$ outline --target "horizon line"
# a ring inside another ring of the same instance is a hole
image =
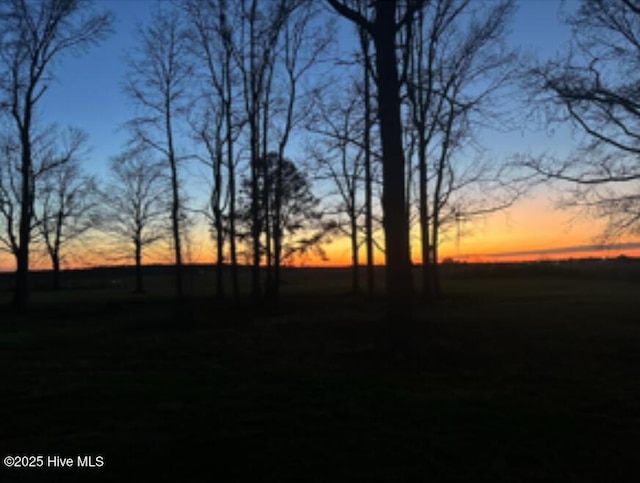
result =
[[[607,245],[585,245],[573,247],[569,246],[548,249],[505,252],[469,254],[443,257],[439,262],[462,260],[466,263],[480,264],[503,263],[528,263],[536,261],[551,261],[544,259],[525,259],[506,261],[494,261],[490,258],[505,258],[517,256],[529,256],[551,254],[561,254],[565,253],[602,251],[630,249],[640,249],[640,242],[632,242]],[[135,264],[120,264],[118,265],[92,265],[62,268],[60,272],[80,270],[135,268]],[[352,268],[352,264],[308,264],[310,265],[282,266],[280,268],[291,269],[331,269]],[[183,263],[184,267],[205,266],[215,268],[217,262],[199,262]],[[142,264],[143,268],[156,267],[173,267],[173,263],[150,263]],[[33,268],[28,271],[33,272],[52,272],[52,267],[45,268]],[[15,269],[0,268],[0,274],[6,274],[15,273]],[[623,256],[630,258],[640,258],[622,253],[612,257],[604,257],[612,259]],[[555,261],[568,261],[577,259],[571,257],[553,260]],[[596,257],[585,256],[576,258],[580,260],[588,260]],[[380,264],[374,264],[374,268],[385,268],[385,263]],[[422,261],[412,262],[412,266],[422,266]],[[239,268],[251,268],[251,265],[239,264]],[[365,269],[367,265],[361,263],[358,267]],[[465,259],[478,259],[469,262]],[[231,263],[224,263],[225,268]]]

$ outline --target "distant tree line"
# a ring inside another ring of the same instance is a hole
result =
[[[631,186],[638,176],[635,118],[639,111],[633,77],[638,58],[640,6],[631,0],[585,0],[569,21],[574,28],[575,48],[562,60],[526,63],[508,43],[508,29],[515,10],[514,0],[423,0],[180,0],[158,3],[148,24],[140,27],[136,43],[126,54],[128,72],[123,87],[135,106],[125,125],[130,138],[120,154],[109,161],[109,179],[98,179],[85,171],[87,136],[81,130],[41,124],[38,107],[64,55],[86,51],[112,32],[113,17],[86,0],[6,0],[0,4],[0,247],[16,259],[15,306],[22,311],[28,307],[30,252],[45,253],[51,261],[55,287],[60,286],[60,264],[78,247],[94,243],[136,262],[136,291],[144,291],[142,270],[145,253],[162,245],[172,252],[177,299],[187,296],[183,271],[192,226],[200,220],[208,223],[216,261],[215,291],[219,297],[240,297],[239,264],[251,265],[250,293],[256,302],[278,300],[282,265],[311,251],[322,256],[324,244],[341,236],[349,238],[353,292],[362,291],[361,258],[366,266],[366,293],[374,293],[374,252],[384,254],[390,317],[409,318],[414,291],[412,245],[419,245],[421,299],[428,302],[440,297],[439,246],[474,219],[509,206],[530,186],[531,176],[565,180],[577,186],[568,202],[610,219],[610,234],[637,229],[636,195]],[[567,160],[546,158],[496,159],[487,156],[480,136],[490,128],[507,129],[513,115],[501,110],[501,97],[517,90],[530,94],[554,121],[571,123],[585,134],[585,143]],[[196,194],[194,174],[208,185],[206,197]],[[338,39],[352,41],[339,50]]]

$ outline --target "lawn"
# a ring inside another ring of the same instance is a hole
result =
[[[199,297],[178,311],[163,295],[134,296],[112,290],[82,290],[36,294],[34,311],[28,319],[0,314],[0,451],[4,455],[102,455],[105,465],[98,469],[2,469],[0,481],[154,481],[370,481],[561,482],[638,481],[637,453],[640,447],[640,316],[637,307],[638,283],[566,277],[459,277],[445,281],[447,296],[438,306],[418,309],[410,353],[389,352],[380,341],[381,300],[290,287],[281,309],[266,315],[244,302],[240,307]]]

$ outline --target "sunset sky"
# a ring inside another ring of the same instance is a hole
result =
[[[116,16],[115,33],[88,54],[77,58],[65,57],[56,69],[57,78],[47,91],[39,111],[45,121],[80,127],[88,132],[91,151],[87,167],[90,172],[104,177],[108,159],[122,150],[127,135],[121,127],[132,115],[132,104],[122,91],[126,68],[123,58],[124,52],[132,47],[136,25],[148,21],[154,2],[150,0],[98,0],[97,6],[112,9]],[[465,228],[463,236],[457,237],[455,233],[440,247],[441,258],[451,257],[463,260],[513,260],[591,256],[609,256],[625,253],[630,255],[640,252],[631,238],[620,241],[629,244],[615,249],[598,250],[596,238],[603,226],[599,223],[579,217],[574,213],[554,209],[559,194],[551,188],[540,186],[510,209],[476,221]],[[563,52],[569,37],[568,28],[559,21],[560,12],[574,9],[577,1],[543,0],[519,0],[510,36],[512,45],[544,59]],[[569,152],[575,142],[566,126],[547,129],[539,125],[521,125],[506,133],[488,133],[483,142],[495,156],[510,156],[519,153],[533,154],[550,153],[561,155]],[[192,257],[195,262],[213,261],[213,253],[206,229],[201,227],[193,238]],[[347,240],[339,240],[327,248],[330,264],[348,263],[349,251]],[[13,269],[13,258],[0,252],[0,269]],[[515,100],[505,99],[506,104],[512,103],[515,110],[521,108]],[[419,240],[413,239],[413,248],[417,253]],[[320,262],[308,259],[308,265]],[[350,42],[345,34],[344,43]]]

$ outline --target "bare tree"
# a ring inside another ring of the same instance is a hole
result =
[[[269,127],[271,123],[275,65],[282,33],[292,14],[306,0],[278,0],[264,4],[257,0],[243,0],[238,3],[238,9],[235,13],[237,20],[237,31],[234,37],[234,57],[241,79],[244,116],[247,123],[248,137],[249,167],[253,210],[251,226],[252,230],[252,263],[251,290],[254,297],[259,298],[261,294],[261,237],[265,237],[265,267],[267,275],[267,286],[271,285],[270,281],[272,264],[272,231],[262,223],[271,223],[271,216],[259,217],[258,206],[272,208],[268,202],[270,187],[259,191],[259,177],[266,178],[268,173],[258,171],[267,167],[259,160],[264,158],[269,150]],[[264,199],[258,199],[259,193]]]
[[[260,241],[263,230],[263,220],[260,216],[258,207],[266,200],[260,200],[259,179],[261,175],[259,171],[260,159],[263,154],[261,142],[263,124],[259,121],[265,114],[265,97],[269,89],[268,83],[272,65],[274,61],[276,44],[282,27],[290,11],[283,8],[281,16],[273,3],[269,5],[273,8],[265,15],[258,15],[258,0],[251,0],[247,2],[241,2],[241,18],[246,20],[242,22],[241,34],[243,50],[241,56],[236,59],[242,76],[244,107],[249,129],[250,173],[252,248],[252,264],[251,291],[254,298],[259,298],[261,293],[260,282],[260,266],[261,252]],[[262,190],[263,195],[268,197],[267,190]]]
[[[167,201],[168,188],[162,164],[152,160],[148,151],[126,151],[110,160],[110,179],[104,188],[101,197],[103,201],[100,216],[100,229],[108,235],[114,238],[118,246],[125,245],[128,257],[134,259],[136,275],[136,293],[144,292],[142,265],[145,249],[155,244],[164,238],[168,229],[167,216],[168,210]]]
[[[52,265],[53,283],[54,289],[60,289],[60,269],[65,253],[70,251],[74,243],[80,242],[83,236],[96,225],[97,191],[97,184],[94,178],[83,173],[81,162],[86,153],[83,149],[88,136],[82,131],[72,130],[60,152],[50,163],[53,167],[45,171],[36,178],[36,192],[37,198],[34,209],[34,221]]]
[[[364,158],[365,213],[365,241],[367,276],[367,291],[369,295],[373,295],[375,289],[374,264],[373,221],[373,196],[372,187],[373,183],[372,156],[372,143],[371,136],[373,124],[371,102],[371,81],[372,61],[370,51],[370,39],[365,30],[360,27],[358,33],[362,51],[362,68],[363,82],[362,99],[364,107],[364,124],[363,128]]]
[[[318,114],[308,128],[312,132],[319,135],[320,142],[315,141],[310,148],[310,153],[318,168],[317,181],[329,181],[335,189],[336,202],[332,209],[335,213],[338,230],[349,237],[351,250],[352,280],[352,292],[357,293],[360,289],[359,261],[361,222],[365,210],[361,189],[364,182],[365,161],[364,156],[365,148],[362,144],[362,135],[365,123],[361,99],[356,86],[352,84],[351,89],[344,88],[344,96],[335,97],[332,101],[319,100],[317,108]],[[346,223],[339,219],[346,214]],[[327,196],[333,198],[332,193]]]
[[[323,89],[321,80],[305,88],[301,85],[305,75],[321,60],[323,54],[332,41],[333,25],[327,22],[320,22],[320,11],[317,5],[312,2],[304,2],[293,11],[283,28],[280,54],[277,59],[280,62],[273,67],[280,67],[281,75],[276,77],[274,108],[271,117],[272,127],[269,134],[276,147],[276,167],[274,184],[273,223],[273,273],[272,286],[267,289],[276,299],[279,295],[281,258],[283,251],[283,203],[282,196],[286,191],[283,187],[285,155],[292,133],[308,115],[309,109],[315,93]]]
[[[317,62],[319,56],[330,40],[330,31],[319,19],[318,5],[306,0],[279,0],[263,4],[255,0],[228,3],[223,2],[183,0],[182,4],[194,28],[191,37],[194,53],[200,62],[203,82],[203,114],[196,122],[201,128],[202,118],[211,121],[204,140],[200,127],[198,138],[209,153],[206,157],[213,170],[213,193],[223,194],[216,180],[226,185],[224,200],[228,202],[228,216],[221,212],[217,219],[229,219],[229,231],[235,233],[235,178],[236,160],[233,155],[246,147],[252,192],[257,197],[257,178],[268,178],[267,165],[258,161],[269,152],[275,152],[277,163],[284,158],[291,134],[307,112],[299,107],[309,96],[301,82],[303,77]],[[279,211],[279,176],[275,175],[274,186],[267,185],[260,192],[261,200],[254,198],[253,205],[275,210],[274,216],[260,216],[256,212],[251,224],[253,244],[252,292],[257,298],[261,291],[261,273],[265,273],[265,289],[273,297],[277,296],[280,261],[278,257],[281,237],[277,230]],[[227,164],[226,183],[217,167]],[[276,198],[274,203],[268,203],[272,189]],[[235,244],[235,236],[230,233],[229,242]],[[214,232],[223,233],[217,229],[213,214]],[[231,257],[235,252],[235,246],[230,245]],[[257,165],[264,172],[257,172]]]
[[[335,11],[364,30],[371,39],[375,48],[375,78],[378,95],[378,117],[380,124],[380,131],[383,163],[383,210],[385,238],[386,268],[386,287],[390,300],[390,316],[400,319],[409,315],[412,286],[412,276],[409,252],[409,230],[405,196],[405,161],[403,147],[401,108],[401,87],[403,80],[403,73],[398,68],[398,60],[396,54],[398,47],[398,32],[413,23],[416,11],[422,8],[427,2],[423,0],[416,0],[408,2],[405,9],[398,0],[375,0],[370,8],[373,12],[368,15],[350,7],[346,2],[338,0],[326,0]]]
[[[20,151],[18,143],[13,137],[4,135],[1,141],[2,151],[2,162],[0,162],[0,213],[2,217],[2,230],[0,230],[0,250],[7,252],[14,256],[16,261],[16,267],[19,254],[19,237],[18,239],[20,215],[19,215],[21,195],[20,186],[20,175],[19,171],[20,161]]]
[[[567,20],[573,32],[571,47],[566,57],[548,61],[537,65],[528,72],[527,81],[536,105],[544,105],[547,121],[554,123],[570,123],[573,128],[584,136],[579,146],[570,154],[564,157],[544,156],[523,160],[523,164],[544,178],[568,182],[573,188],[562,202],[563,206],[584,209],[588,214],[608,221],[603,237],[616,237],[629,233],[637,234],[640,230],[640,207],[637,184],[640,179],[640,132],[637,127],[640,117],[640,93],[637,88],[640,63],[640,4],[634,0],[585,0]]]
[[[216,277],[219,295],[224,285],[222,279],[222,255],[224,251],[224,232],[228,232],[229,256],[233,294],[236,299],[239,295],[239,288],[236,237],[236,151],[235,146],[244,124],[237,101],[236,85],[240,84],[235,59],[236,47],[233,34],[234,22],[238,20],[234,7],[225,0],[217,1],[183,0],[182,5],[193,28],[189,38],[194,56],[202,67],[204,115],[203,119],[212,122],[204,123],[195,121],[197,139],[205,145],[208,160],[207,164],[211,167],[213,179],[211,197],[211,206],[217,249],[218,268]],[[228,202],[226,213],[221,206],[223,196]],[[226,181],[223,171],[226,164]]]
[[[125,89],[138,106],[140,114],[129,121],[128,125],[133,135],[133,144],[139,147],[152,150],[164,158],[170,174],[171,192],[171,220],[175,270],[175,290],[178,299],[184,299],[183,250],[183,202],[180,189],[180,178],[179,167],[181,159],[177,147],[176,125],[179,119],[184,113],[187,101],[187,91],[193,70],[189,60],[189,51],[183,28],[182,18],[177,10],[159,5],[151,24],[138,32],[140,45],[129,55],[129,69]]]
[[[33,210],[35,200],[32,149],[36,108],[46,91],[47,85],[53,78],[53,66],[67,53],[78,53],[101,41],[111,29],[112,19],[110,13],[93,13],[87,0],[46,0],[40,1],[18,0],[8,0],[0,3],[0,88],[1,104],[8,111],[14,134],[19,141],[20,161],[19,174],[20,206],[15,215],[19,217],[19,230],[14,239],[17,257],[17,272],[14,304],[18,310],[26,310],[29,302],[29,249],[31,237]]]
[[[204,145],[206,154],[196,156],[211,172],[212,182],[207,210],[203,210],[203,213],[210,223],[216,248],[216,295],[221,298],[225,295],[224,282],[224,250],[227,227],[225,212],[229,197],[228,184],[223,183],[224,169],[224,142],[223,130],[225,118],[224,113],[207,103],[205,110],[201,117],[199,126],[194,120],[192,124],[195,139]],[[234,162],[227,159],[226,162]]]
[[[267,201],[269,188],[259,189],[259,176],[265,177],[266,172],[260,173],[259,168],[260,164],[259,159],[266,154],[261,139],[266,139],[265,127],[266,121],[259,122],[268,116],[266,99],[270,91],[270,75],[275,58],[275,50],[282,26],[290,12],[282,7],[283,16],[275,8],[269,12],[265,20],[259,21],[257,0],[251,0],[250,5],[243,9],[248,20],[247,30],[248,42],[248,49],[240,62],[243,81],[246,114],[248,122],[250,141],[250,173],[252,213],[252,239],[253,243],[252,286],[253,297],[260,297],[260,240],[263,230],[268,231],[262,224],[269,221],[268,216],[259,217],[259,205],[269,208]],[[267,271],[270,270],[270,258],[267,253]],[[271,244],[266,242],[267,250],[271,249]],[[263,193],[263,200],[259,199],[260,193]]]
[[[514,9],[514,1],[508,0],[486,4],[464,0],[437,0],[418,13],[418,19],[411,34],[408,64],[407,96],[412,123],[417,139],[417,151],[420,227],[422,240],[423,278],[423,293],[428,300],[433,290],[437,297],[441,291],[438,269],[438,249],[441,238],[441,230],[448,220],[465,221],[478,214],[499,210],[512,204],[520,193],[517,184],[508,182],[503,161],[482,162],[480,143],[477,138],[477,132],[490,126],[491,121],[498,125],[502,114],[493,107],[495,98],[514,77],[516,53],[506,46],[505,35],[507,26]],[[469,195],[475,183],[484,187],[481,204]],[[427,177],[427,157],[432,158],[433,173]],[[429,207],[427,194],[428,186],[431,191],[431,203]]]
[[[437,127],[437,123],[433,122],[433,115],[438,116],[444,97],[440,96],[440,102],[435,102],[436,92],[435,78],[437,50],[438,42],[446,29],[468,2],[462,2],[455,6],[453,1],[437,1],[433,7],[432,24],[426,25],[424,8],[418,12],[416,26],[407,42],[411,42],[411,48],[406,51],[408,58],[404,60],[408,65],[407,99],[409,103],[410,117],[413,129],[418,165],[418,195],[421,248],[421,276],[423,297],[427,300],[431,297],[432,289],[431,265],[432,265],[427,184],[428,178],[427,155],[430,141]]]
[[[83,131],[73,128],[61,130],[55,125],[51,125],[44,129],[34,130],[31,147],[32,167],[31,180],[33,184],[32,191],[34,195],[30,232],[34,231],[41,236],[35,241],[44,242],[43,250],[52,260],[54,267],[54,283],[57,283],[59,272],[55,267],[59,267],[61,246],[78,238],[88,230],[91,207],[88,185],[92,184],[91,178],[81,174],[80,163],[82,158],[87,155],[86,147],[87,135]],[[7,251],[15,257],[17,266],[19,251],[20,208],[22,196],[20,185],[20,149],[19,142],[6,134],[0,142],[4,159],[0,166],[0,217],[4,229],[0,233],[0,250]]]

